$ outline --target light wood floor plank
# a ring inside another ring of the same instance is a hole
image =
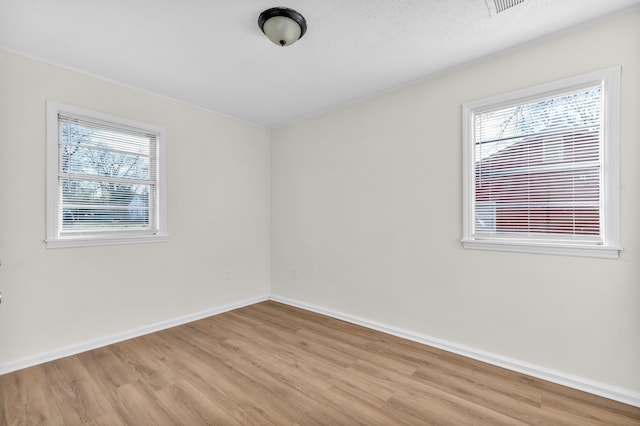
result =
[[[241,422],[235,420],[233,416],[226,411],[224,407],[224,401],[214,400],[209,396],[187,381],[183,380],[167,388],[156,392],[156,396],[165,408],[165,410],[171,411],[182,423],[192,425],[210,425],[214,424],[233,425],[241,425]]]
[[[0,376],[0,425],[111,425],[429,425],[640,425],[640,409],[470,359],[321,315],[273,302],[264,302],[205,319],[59,360]]]
[[[109,412],[111,407],[102,390],[98,388],[92,377],[80,362],[75,358],[66,357],[58,360],[54,363],[46,363],[43,367],[51,389],[53,398],[56,402],[66,424],[84,424]]]
[[[52,392],[43,368],[37,367],[21,370],[14,373],[0,376],[0,385],[3,391],[5,412],[0,415],[0,419],[5,419],[7,425],[65,425],[64,420],[52,396]]]

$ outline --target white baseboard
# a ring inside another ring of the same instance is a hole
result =
[[[296,300],[272,294],[270,300],[317,313],[416,342],[441,349],[473,359],[548,381],[638,407],[640,407],[640,393],[568,374],[525,362],[476,349],[444,340],[380,323]]]
[[[210,309],[109,336],[84,342],[0,365],[0,375],[119,342],[194,321],[264,301],[271,300],[338,319],[409,340],[444,350],[551,382],[635,406],[640,408],[640,393],[560,372],[536,365],[476,349],[455,343],[336,311],[277,295],[266,295]]]
[[[34,356],[3,364],[0,364],[0,375],[47,362],[87,351],[151,333],[195,321],[215,315],[268,300],[270,296],[266,295],[217,307],[161,322],[142,327],[113,335],[91,340]]]

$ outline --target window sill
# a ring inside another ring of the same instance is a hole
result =
[[[169,235],[137,235],[135,236],[91,237],[83,237],[61,238],[45,240],[46,246],[48,248],[62,248],[85,247],[96,246],[121,245],[151,243],[165,242],[169,240]]]
[[[618,259],[621,248],[612,246],[594,246],[563,244],[559,244],[525,243],[509,241],[481,240],[463,239],[462,244],[465,249],[472,249],[494,251],[556,255],[587,257],[611,259]]]

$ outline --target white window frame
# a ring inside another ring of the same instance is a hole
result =
[[[45,243],[47,248],[59,248],[146,243],[167,241],[169,237],[167,229],[166,204],[166,132],[164,128],[156,125],[107,114],[57,102],[47,101],[46,106],[46,233]],[[157,150],[156,175],[156,227],[150,231],[118,233],[92,233],[73,235],[66,234],[62,236],[60,231],[59,204],[61,198],[59,180],[59,113],[68,113],[84,117],[103,121],[126,127],[131,127],[148,131],[156,135]]]
[[[462,108],[463,132],[463,226],[462,244],[464,248],[485,250],[609,258],[618,259],[620,250],[620,156],[619,152],[620,106],[620,84],[621,66],[615,66],[585,74],[488,98],[465,103]],[[510,238],[505,235],[495,234],[489,236],[476,234],[475,229],[475,200],[474,127],[473,118],[475,113],[520,103],[524,103],[547,96],[559,95],[571,90],[601,84],[602,95],[601,186],[601,201],[600,216],[601,224],[601,243],[585,242],[579,240]]]

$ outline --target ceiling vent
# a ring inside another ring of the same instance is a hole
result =
[[[498,13],[505,11],[505,10],[524,2],[524,0],[494,0],[497,14]]]

